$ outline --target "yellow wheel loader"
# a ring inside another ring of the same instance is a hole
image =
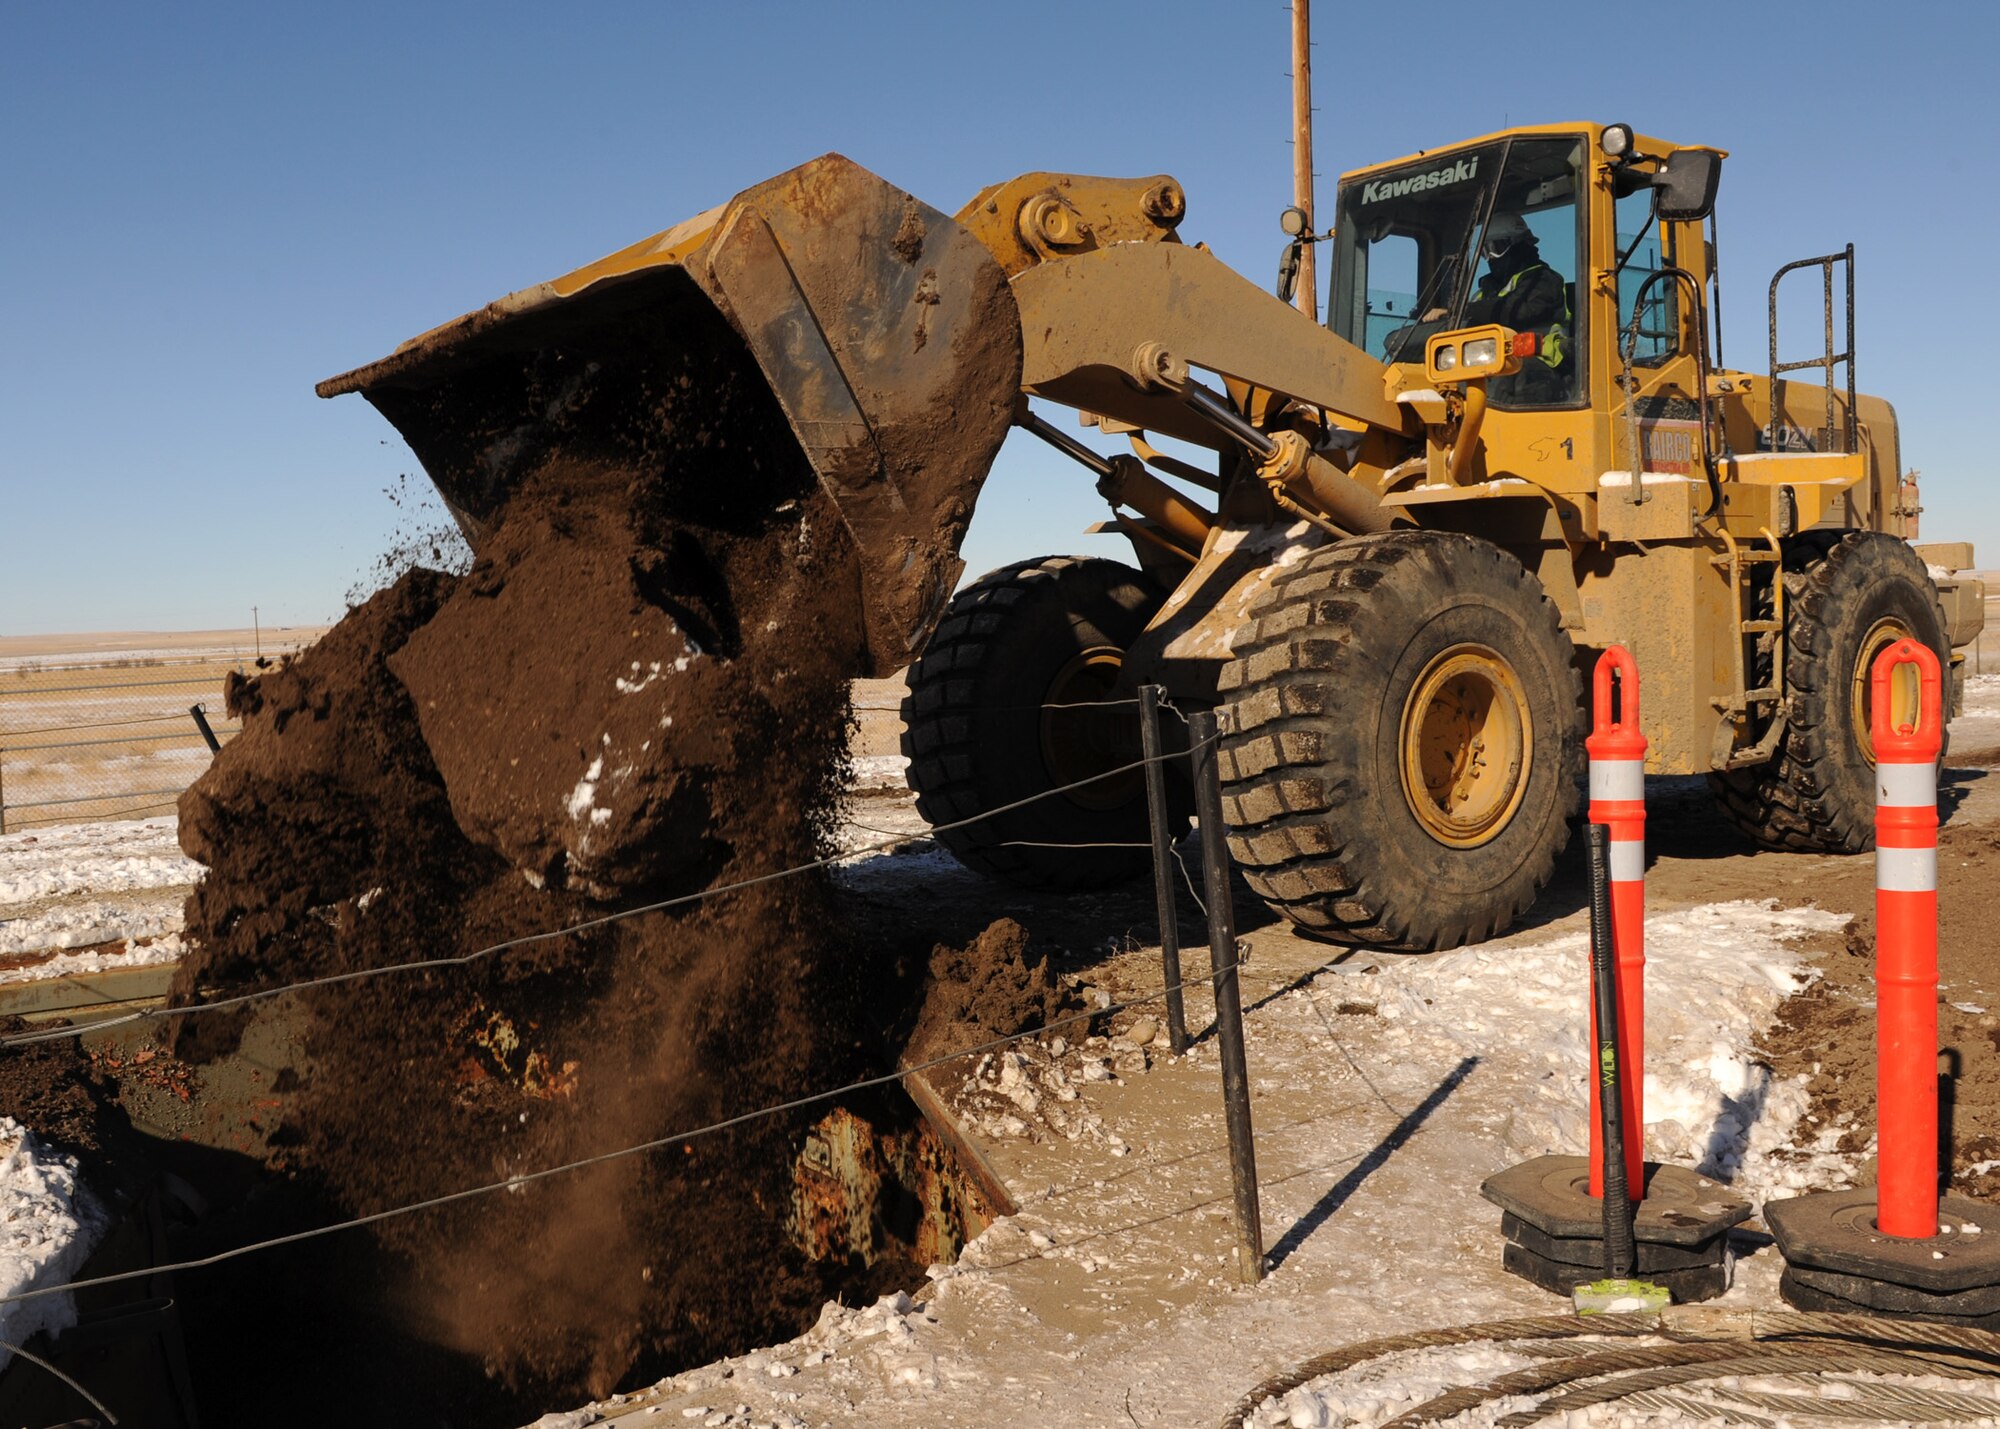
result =
[[[1912,548],[1893,411],[1854,389],[1853,250],[1793,264],[1772,282],[1803,272],[1824,301],[1824,350],[1749,370],[1724,366],[1712,209],[1724,154],[1582,122],[1519,128],[1344,174],[1331,233],[1288,232],[1331,247],[1331,296],[1324,326],[1179,236],[1186,202],[1175,181],[1032,173],[987,189],[951,217],[830,154],[598,262],[438,328],[318,391],[364,393],[409,439],[476,551],[517,487],[558,458],[638,471],[653,463],[657,383],[687,380],[686,359],[766,383],[859,552],[869,676],[911,668],[904,743],[921,812],[942,825],[1102,773],[1137,757],[1138,726],[1124,697],[1145,681],[1224,712],[1225,808],[1233,850],[1255,892],[1303,930],[1391,946],[1435,949],[1490,936],[1524,913],[1548,879],[1581,803],[1582,669],[1613,641],[1638,657],[1651,771],[1709,776],[1725,815],[1766,846],[1853,852],[1869,844],[1873,785],[1864,673],[1874,652],[1908,634],[1948,657],[1978,634],[1984,598],[1964,547]],[[958,546],[989,466],[1013,424],[1051,442],[1091,473],[1137,563],[1055,556],[1005,567],[959,590]],[[1121,774],[941,836],[966,865],[1033,886],[1090,888],[1144,868],[1142,782]],[[1093,441],[1030,410],[1028,398],[1076,410]]]

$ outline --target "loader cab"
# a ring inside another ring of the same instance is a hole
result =
[[[1490,320],[1535,331],[1540,350],[1520,374],[1494,383],[1491,395],[1495,407],[1568,407],[1586,403],[1586,355],[1578,283],[1587,244],[1588,136],[1575,132],[1522,132],[1363,171],[1344,180],[1338,195],[1330,327],[1384,362],[1421,362],[1429,335]]]
[[[1705,286],[1710,266],[1699,219],[1663,219],[1651,165],[1633,163],[1632,155],[1668,153],[1674,146],[1632,134],[1621,126],[1565,125],[1518,129],[1343,175],[1337,203],[1328,326],[1383,362],[1422,364],[1426,340],[1434,333],[1494,321],[1536,333],[1537,351],[1518,375],[1491,382],[1488,395],[1495,412],[1538,412],[1545,432],[1554,414],[1622,406],[1620,340],[1636,306],[1641,308],[1633,357],[1634,381],[1643,391],[1687,388],[1692,379],[1693,321],[1683,284],[1651,278],[1678,266]],[[1496,261],[1494,235],[1518,221],[1532,237],[1533,263]],[[1567,452],[1576,457],[1595,434],[1579,426]]]

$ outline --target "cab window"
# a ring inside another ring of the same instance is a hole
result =
[[[1327,322],[1340,335],[1384,362],[1423,361],[1425,339],[1462,298],[1469,281],[1469,255],[1504,159],[1504,144],[1451,153],[1348,181],[1339,192],[1334,249],[1334,295]]]
[[[1464,326],[1493,322],[1535,337],[1534,349],[1516,374],[1489,382],[1489,400],[1500,408],[1567,407],[1583,400],[1582,324],[1577,321],[1577,280],[1582,243],[1580,194],[1585,188],[1585,146],[1574,139],[1525,139],[1512,142],[1478,246],[1479,275],[1455,321]]]
[[[1661,228],[1654,215],[1651,190],[1643,189],[1618,199],[1615,206],[1618,255],[1632,254],[1618,277],[1620,352],[1642,289],[1662,267]],[[1661,280],[1646,292],[1633,351],[1635,366],[1659,366],[1679,351],[1680,337],[1677,283]]]
[[[1327,319],[1336,332],[1384,362],[1422,362],[1428,338],[1438,332],[1491,321],[1534,334],[1537,350],[1519,374],[1489,383],[1489,399],[1505,407],[1570,406],[1582,401],[1583,335],[1575,318],[1578,255],[1584,251],[1581,226],[1585,147],[1581,138],[1518,139],[1441,155],[1348,181],[1340,192],[1334,251],[1334,294]]]

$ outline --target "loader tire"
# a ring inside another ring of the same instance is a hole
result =
[[[1056,794],[1050,792],[1142,758],[1138,711],[1126,702],[1100,709],[1050,708],[1110,699],[1128,646],[1143,630],[1164,597],[1141,572],[1113,561],[1079,557],[1049,557],[1008,566],[988,574],[953,597],[924,653],[913,666],[902,710],[908,782],[939,841],[967,868],[1032,889],[1078,891],[1125,881],[1149,869],[1150,832],[1142,770],[1133,770]],[[1178,774],[1169,784],[1180,809],[1176,833],[1184,826],[1191,797]],[[963,827],[946,827],[1044,793],[1047,797]]]
[[[1800,543],[1787,554],[1785,575],[1787,728],[1776,753],[1760,766],[1710,775],[1710,785],[1725,816],[1760,848],[1854,854],[1873,848],[1875,779],[1867,695],[1868,671],[1878,653],[1895,640],[1910,635],[1931,647],[1948,673],[1950,655],[1943,612],[1927,568],[1907,542],[1884,532],[1850,532],[1829,542]]]
[[[1323,548],[1272,582],[1220,678],[1227,728],[1219,759],[1230,848],[1253,891],[1301,930],[1337,939],[1413,949],[1443,949],[1494,935],[1525,912],[1548,881],[1581,801],[1582,702],[1572,645],[1541,586],[1516,559],[1487,542],[1450,532],[1403,531],[1359,538]]]

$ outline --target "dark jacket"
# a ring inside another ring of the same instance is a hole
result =
[[[1462,323],[1466,326],[1495,322],[1518,331],[1533,331],[1541,335],[1558,322],[1567,330],[1572,326],[1565,283],[1555,271],[1543,264],[1532,248],[1521,248],[1519,262],[1512,253],[1492,266],[1481,278],[1466,307]]]

